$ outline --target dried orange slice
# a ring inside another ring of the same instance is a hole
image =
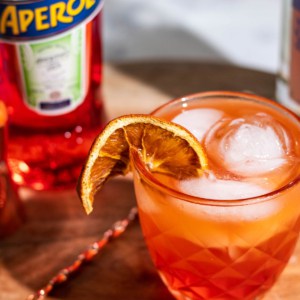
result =
[[[94,196],[102,187],[106,180],[113,176],[127,173],[130,169],[130,152],[136,150],[140,155],[142,160],[151,171],[170,175],[176,178],[180,179],[199,176],[207,167],[207,159],[202,147],[192,134],[182,127],[176,124],[147,115],[126,115],[113,120],[108,124],[95,140],[92,146],[78,182],[77,190],[87,213],[91,212],[93,208]]]

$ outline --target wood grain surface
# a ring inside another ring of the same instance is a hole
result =
[[[0,300],[24,300],[29,294],[45,285],[59,270],[68,265],[92,242],[97,240],[116,220],[124,218],[135,203],[133,188],[130,177],[110,180],[103,190],[98,194],[94,212],[89,216],[85,215],[75,191],[51,192],[34,192],[22,189],[21,194],[27,218],[23,226],[13,235],[0,241]],[[269,97],[273,97],[274,89],[274,75],[228,66],[181,62],[183,63],[141,63],[104,66],[104,87],[103,92],[108,119],[123,114],[141,112],[148,113],[160,104],[174,97],[205,90],[245,90]],[[147,252],[137,219],[121,237],[113,241],[91,262],[82,269],[68,282],[57,288],[48,299],[96,300],[169,300],[173,299],[158,277]],[[298,246],[294,255],[279,281],[265,298],[267,300],[300,300],[300,247]]]

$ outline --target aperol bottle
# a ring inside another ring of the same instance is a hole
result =
[[[101,71],[102,62],[101,45],[101,9],[103,1],[99,0],[54,0],[44,0],[40,1],[1,1],[0,6],[0,97],[7,105],[9,112],[9,136],[8,159],[10,166],[13,171],[13,179],[17,184],[40,190],[63,188],[71,186],[76,182],[83,161],[95,136],[101,129],[103,121],[103,108],[100,89],[102,76]]]

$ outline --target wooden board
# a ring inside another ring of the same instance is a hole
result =
[[[130,178],[117,178],[109,182],[97,197],[97,202],[94,213],[89,216],[85,215],[75,191],[53,192],[33,192],[22,189],[21,194],[27,216],[27,220],[20,230],[10,237],[0,241],[0,300],[23,300],[29,294],[45,285],[49,279],[61,269],[71,263],[91,242],[95,241],[117,220],[125,217],[131,207],[135,205],[132,183]],[[274,75],[234,67],[194,63],[141,63],[110,66],[105,66],[104,79],[104,98],[109,119],[122,114],[137,112],[149,112],[157,106],[173,97],[205,90],[246,90],[272,98],[274,90]],[[56,289],[49,299],[96,300],[139,300],[169,300],[173,299],[161,282],[153,266],[144,243],[138,221],[135,221],[124,235],[110,243],[92,262],[88,264],[67,283]],[[295,300],[300,298],[300,245],[277,285],[264,299],[268,300]]]

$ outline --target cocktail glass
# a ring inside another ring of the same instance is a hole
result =
[[[133,154],[134,184],[142,230],[152,259],[163,281],[177,300],[198,300],[202,299],[229,300],[246,300],[261,299],[273,285],[288,262],[295,248],[300,228],[300,184],[299,167],[287,183],[263,195],[233,200],[207,199],[187,194],[178,190],[171,180],[152,174],[142,162],[137,154]],[[292,132],[293,137],[300,136],[300,119],[281,106],[271,101],[252,95],[230,92],[212,92],[197,94],[174,100],[156,110],[153,115],[170,120],[181,111],[202,107],[209,108],[221,101],[221,105],[230,105],[238,113],[244,102],[251,106],[263,107],[273,115]],[[289,141],[299,147],[299,141]],[[294,155],[299,159],[299,152]],[[271,175],[276,178],[276,172]]]

